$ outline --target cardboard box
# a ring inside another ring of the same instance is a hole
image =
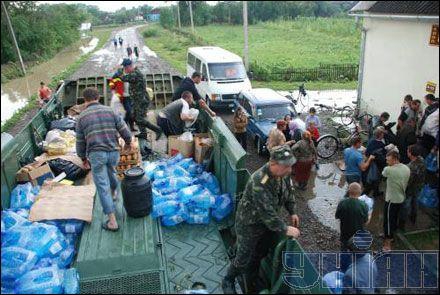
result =
[[[194,137],[194,159],[197,163],[201,164],[205,159],[209,157],[213,147],[212,144],[207,144],[203,143],[203,139],[206,139],[211,138],[209,134],[210,133],[201,133],[199,134],[195,134]]]
[[[173,136],[169,136],[168,139],[168,155],[173,156],[179,153],[180,153],[185,157],[193,157],[194,153],[194,141],[183,141],[179,139],[180,135],[177,135]]]
[[[22,170],[22,169],[17,172],[16,178],[17,182],[30,182],[34,185],[39,185],[41,186],[46,179],[53,179],[54,175],[49,166],[47,163],[42,164],[40,163],[36,163],[32,165],[33,169],[29,171]]]

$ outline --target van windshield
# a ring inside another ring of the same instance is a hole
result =
[[[246,71],[244,66],[243,63],[239,62],[235,62],[233,63],[211,63],[208,65],[209,69],[210,77],[211,80],[230,80],[245,79],[246,77]]]
[[[283,104],[279,105],[271,105],[259,106],[257,109],[257,114],[258,120],[271,120],[275,121],[279,119],[281,119],[286,115],[291,115],[295,113],[294,110],[293,106],[290,104]]]

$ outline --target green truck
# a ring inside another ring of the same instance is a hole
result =
[[[104,218],[99,200],[95,198],[92,223],[86,226],[77,244],[77,253],[73,266],[80,272],[80,293],[178,293],[190,288],[194,282],[204,283],[210,293],[222,293],[221,282],[233,253],[234,239],[234,214],[221,223],[212,222],[208,225],[192,225],[182,224],[172,228],[162,227],[159,221],[150,216],[138,219],[128,217],[121,202],[117,202],[117,216],[119,216],[120,230],[116,233],[103,230],[101,224]],[[16,186],[15,174],[19,169],[41,153],[39,142],[45,137],[51,121],[63,117],[69,107],[81,101],[80,92],[86,86],[95,85],[101,92],[102,103],[109,104],[109,93],[105,77],[91,77],[72,81],[65,81],[58,89],[51,101],[39,111],[23,130],[1,149],[1,199],[2,209],[9,208],[11,190]],[[203,129],[212,133],[215,143],[209,167],[219,180],[223,193],[231,193],[236,205],[250,175],[245,166],[246,154],[220,117],[213,120],[206,114],[202,114]],[[288,270],[283,267],[282,256],[284,251],[304,252],[298,242],[290,239],[278,240],[278,245],[262,262],[260,271],[262,280],[267,284],[264,293],[329,293],[329,289],[321,287],[321,280],[315,282],[318,274],[309,260],[305,256],[303,272],[311,275],[303,276],[300,270]],[[148,84],[154,91],[153,105],[159,109],[171,99],[171,95],[181,78],[170,74],[147,75]],[[297,286],[309,286],[308,289],[292,289],[285,282],[285,275],[293,276]],[[244,293],[246,284],[241,278],[239,284]]]

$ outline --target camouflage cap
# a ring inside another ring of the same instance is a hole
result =
[[[130,65],[132,64],[132,60],[131,60],[128,58],[124,58],[121,64],[121,65],[125,67]]]
[[[291,150],[289,146],[285,145],[281,146],[278,146],[273,148],[270,153],[270,160],[275,161],[279,164],[282,165],[290,166],[296,163],[296,159]]]

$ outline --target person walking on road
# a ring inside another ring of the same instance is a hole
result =
[[[119,43],[121,48],[123,45],[123,39],[120,35],[119,39]]]
[[[136,57],[136,61],[139,57],[139,49],[137,45],[135,43],[134,48],[134,53]]]
[[[131,58],[133,53],[133,51],[129,44],[128,43],[127,49],[126,47],[128,58],[132,59]]]
[[[299,218],[296,212],[294,192],[290,175],[292,167],[296,160],[288,146],[280,146],[272,150],[269,162],[252,174],[246,185],[245,191],[238,205],[235,224],[237,239],[237,248],[236,255],[229,267],[226,275],[222,282],[222,286],[224,294],[235,294],[235,278],[240,275],[246,274],[248,285],[247,293],[259,293],[258,275],[261,259],[265,257],[270,249],[274,248],[273,242],[277,241],[280,236],[285,236],[297,238],[300,234],[299,227]],[[288,225],[279,212],[282,207],[287,209],[292,226]]]
[[[78,117],[75,130],[76,132],[76,150],[77,154],[83,161],[86,168],[91,169],[94,181],[104,212],[109,218],[102,226],[105,230],[118,231],[118,225],[115,214],[115,207],[114,202],[116,198],[118,182],[116,175],[116,167],[119,161],[119,146],[117,133],[119,133],[125,142],[124,149],[130,151],[132,148],[132,136],[130,131],[121,117],[115,114],[112,108],[99,104],[99,91],[95,88],[86,88],[83,92],[86,108]]]
[[[150,122],[145,118],[147,113],[150,102],[150,98],[146,90],[146,81],[145,76],[136,66],[135,68],[131,59],[125,58],[122,63],[126,75],[122,76],[122,81],[129,82],[129,89],[130,97],[132,101],[133,107],[134,120],[138,126],[140,132],[136,137],[147,139],[147,128],[153,130],[156,134],[156,139],[160,138],[162,132],[161,128],[155,125]]]
[[[112,40],[113,40],[113,45],[114,43],[115,51],[117,49],[118,41],[115,36]]]

